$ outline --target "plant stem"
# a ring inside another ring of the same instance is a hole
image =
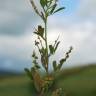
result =
[[[49,65],[48,67],[49,60],[48,55],[48,49],[47,36],[47,15],[44,23],[45,23],[45,39],[46,51],[46,68],[47,76],[49,74],[48,69]],[[46,15],[46,14],[45,13],[45,15]]]

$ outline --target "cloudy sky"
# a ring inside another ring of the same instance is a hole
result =
[[[96,0],[59,0],[59,5],[61,6],[65,6],[66,8],[65,10],[50,17],[49,16],[48,23],[48,28],[49,26],[48,33],[48,38],[50,38],[48,42],[51,43],[60,35],[60,39],[61,43],[56,55],[55,58],[60,58],[65,55],[63,54],[70,48],[68,47],[73,46],[74,48],[73,52],[72,52],[69,60],[65,63],[65,67],[82,65],[85,64],[92,63],[96,62],[96,14]],[[0,71],[1,69],[10,70],[17,70],[21,71],[26,67],[30,67],[32,61],[31,57],[32,51],[34,47],[33,43],[34,39],[33,33],[34,27],[42,23],[40,19],[33,11],[30,3],[29,0],[0,0]]]

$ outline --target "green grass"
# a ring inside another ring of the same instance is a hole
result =
[[[62,71],[61,74],[60,76],[59,74],[58,85],[58,86],[63,87],[65,91],[66,96],[96,96],[96,65],[93,66],[83,67],[70,69]],[[16,76],[12,77],[0,79],[0,96],[35,96],[34,91],[31,85],[33,84],[31,82],[26,76],[22,75],[20,76]]]

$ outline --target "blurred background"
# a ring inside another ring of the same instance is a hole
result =
[[[73,81],[69,84],[70,80],[71,81],[70,78],[68,83],[68,81],[66,81],[67,83],[64,83],[67,89],[67,84],[71,85],[74,84],[76,85],[74,88],[79,86],[80,89],[84,88],[88,90],[93,90],[91,91],[95,94],[87,95],[89,94],[86,90],[86,94],[83,92],[82,94],[76,95],[77,96],[96,96],[96,87],[94,87],[96,84],[96,56],[96,0],[59,0],[59,6],[64,6],[67,8],[66,9],[54,15],[49,17],[48,22],[48,36],[49,40],[48,41],[49,43],[53,43],[56,38],[60,35],[60,39],[61,43],[58,49],[57,53],[54,58],[58,60],[62,57],[69,48],[72,45],[74,49],[71,54],[70,57],[63,67],[66,68],[64,69],[69,68],[87,66],[91,66],[90,71],[89,69],[86,76],[83,74],[86,78],[84,83],[80,83],[83,79],[78,79],[81,77],[77,77],[77,83],[71,78]],[[34,40],[35,38],[33,34],[34,29],[39,25],[44,23],[41,20],[34,12],[29,1],[30,0],[0,0],[0,74],[7,74],[11,72],[16,72],[16,74],[19,72],[24,72],[24,68],[32,66],[32,60],[31,56],[32,52],[34,49]],[[0,91],[3,95],[1,96],[7,96],[2,93],[2,92],[6,90],[3,88],[2,90],[2,86],[4,87],[3,83],[6,85],[8,83],[5,81],[0,85],[1,86]],[[11,82],[8,78],[9,82],[8,84],[6,91],[10,92],[11,88],[13,88],[10,84],[11,84]],[[29,82],[25,80],[26,77],[21,77],[17,80],[21,85],[22,79],[20,78],[25,78],[23,79],[27,82]],[[94,83],[90,84],[91,88],[88,87],[86,82],[92,82],[91,81]],[[67,95],[70,96],[75,96],[73,91],[68,87],[71,91],[70,90],[69,94],[73,92],[73,95]],[[40,7],[38,3],[38,0],[35,0],[38,7],[40,10]],[[81,93],[82,92],[78,89],[77,93]],[[21,89],[25,88],[23,83]],[[24,94],[20,96],[28,96],[23,93],[20,94]],[[93,76],[90,80],[87,77]],[[18,88],[15,84],[15,88],[19,89]],[[80,85],[85,85],[87,87],[85,87]],[[90,73],[90,76],[89,76],[88,72]],[[50,68],[51,70],[51,66],[50,64]],[[74,73],[72,70],[74,69],[70,70]],[[15,82],[15,78],[13,81]],[[10,85],[10,89],[8,86]],[[12,93],[16,92],[16,90]],[[24,92],[25,89],[22,91]],[[85,81],[88,80],[90,81]]]

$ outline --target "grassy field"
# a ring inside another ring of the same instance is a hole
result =
[[[96,65],[94,65],[92,66],[82,67],[74,68],[62,71],[60,76],[59,74],[59,76],[58,83],[59,81],[58,86],[59,86],[64,88],[66,96],[96,96]],[[5,78],[1,78],[0,81],[0,96],[35,96],[35,94],[33,94],[35,90],[34,91],[31,85],[32,85],[32,84],[28,78],[24,75],[20,75],[22,76],[14,76]]]

